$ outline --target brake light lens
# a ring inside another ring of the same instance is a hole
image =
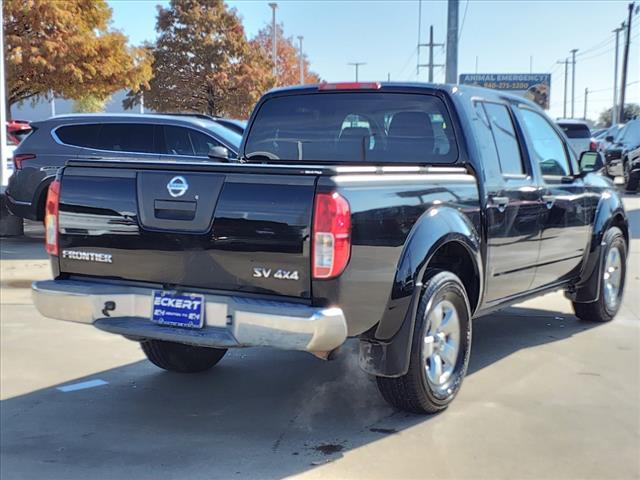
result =
[[[316,195],[314,206],[314,213],[312,247],[312,254],[313,262],[312,275],[314,279],[328,279],[337,277],[344,271],[350,258],[351,240],[351,221],[350,208],[347,200],[336,192],[331,193],[320,193]]]
[[[381,88],[381,84],[378,82],[349,82],[327,83],[326,82],[319,85],[318,88],[320,90],[354,90],[369,89],[377,90]]]
[[[50,185],[48,191],[45,209],[45,221],[46,243],[46,250],[48,254],[58,256],[58,223],[59,207],[60,185],[60,181],[56,179]]]
[[[13,156],[13,162],[16,170],[17,168],[18,170],[22,168],[22,164],[23,162],[28,160],[35,159],[37,155],[33,154],[17,154]]]

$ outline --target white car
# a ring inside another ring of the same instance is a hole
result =
[[[591,144],[591,133],[588,125],[585,121],[572,119],[560,119],[555,122],[562,129],[568,138],[570,144],[574,150],[578,157],[582,152],[590,150]]]

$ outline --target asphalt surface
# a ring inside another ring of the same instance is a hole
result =
[[[640,195],[624,198],[633,225],[625,300],[617,318],[606,325],[582,323],[572,315],[570,303],[558,292],[475,321],[470,370],[458,398],[446,412],[435,416],[417,416],[394,411],[380,397],[373,381],[358,369],[352,343],[335,362],[322,362],[308,354],[264,349],[230,351],[218,366],[205,374],[182,375],[163,372],[146,361],[137,344],[83,325],[47,320],[38,314],[30,301],[29,282],[50,276],[39,225],[27,225],[27,237],[2,240],[0,307],[0,478],[59,479],[154,478],[226,479],[299,478],[594,478],[640,478]],[[88,388],[76,389],[79,382],[89,382]]]

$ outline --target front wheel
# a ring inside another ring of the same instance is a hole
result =
[[[599,280],[599,297],[595,302],[583,303],[572,302],[576,316],[582,320],[600,322],[607,322],[614,318],[620,307],[625,282],[627,250],[624,235],[618,227],[611,227],[605,232],[603,249],[604,263]]]
[[[204,371],[210,369],[219,362],[226,353],[227,349],[223,349],[192,346],[174,342],[155,340],[147,340],[141,342],[141,347],[146,356],[152,363],[161,368],[170,371],[181,373],[195,373]]]
[[[396,408],[415,413],[436,413],[446,408],[458,393],[467,369],[471,345],[471,323],[469,302],[464,286],[457,276],[449,272],[435,272],[427,281],[418,308],[411,347],[409,368],[406,374],[397,378],[377,377],[377,385],[385,400]]]
[[[631,172],[630,161],[626,160],[624,164],[624,186],[626,191],[631,192],[635,192],[638,188],[640,181],[640,172]]]

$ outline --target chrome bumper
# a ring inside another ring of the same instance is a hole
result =
[[[219,347],[269,346],[284,349],[314,352],[328,352],[338,347],[347,339],[347,326],[342,310],[338,308],[316,308],[295,303],[261,300],[230,296],[206,295],[205,326],[201,329],[178,328],[160,325],[149,320],[152,307],[152,289],[70,280],[35,281],[32,286],[32,294],[35,306],[43,316],[93,325],[108,332],[121,334],[134,339],[154,339],[172,341],[200,346]],[[105,302],[113,302],[115,308],[105,311]]]

